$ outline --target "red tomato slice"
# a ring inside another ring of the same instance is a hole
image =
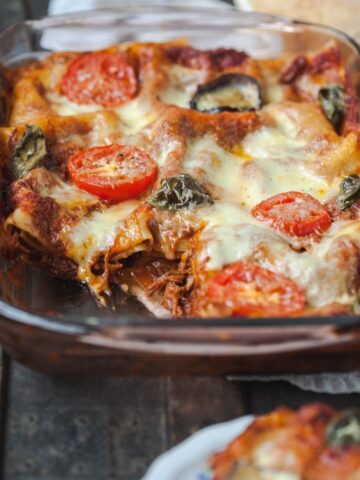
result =
[[[209,301],[225,305],[231,309],[233,315],[254,317],[283,316],[287,316],[297,314],[303,311],[305,303],[305,299],[304,294],[294,281],[282,275],[256,265],[243,261],[239,261],[225,267],[211,278],[207,290],[207,294]]]
[[[252,215],[265,223],[274,230],[284,233],[290,236],[305,236],[317,233],[322,233],[330,227],[331,223],[331,219],[330,215],[324,206],[316,199],[310,195],[304,193],[291,191],[275,195],[261,202],[252,209]]]
[[[339,48],[335,46],[332,46],[328,48],[313,56],[310,61],[309,72],[314,75],[318,74],[326,70],[331,69],[336,69],[341,67],[342,56]]]
[[[61,81],[61,90],[68,99],[78,104],[97,104],[108,107],[122,104],[135,96],[137,89],[137,78],[135,70],[128,62],[124,54],[118,53],[109,53],[93,52],[80,55],[70,63]]]
[[[80,188],[103,199],[114,202],[118,202],[134,198],[140,195],[152,184],[156,177],[157,171],[157,166],[154,160],[145,152],[135,147],[131,146],[112,144],[107,146],[95,147],[80,151],[70,158],[68,164],[68,169],[73,182]]]

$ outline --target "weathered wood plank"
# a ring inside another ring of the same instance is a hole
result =
[[[26,14],[23,3],[19,0],[12,0],[8,1],[0,1],[0,29],[9,26],[10,24],[24,20],[26,18]]]
[[[10,369],[4,469],[6,480],[44,480],[53,479],[70,480],[82,478],[90,480],[111,478],[121,480],[139,480],[151,461],[166,449],[166,436],[164,399],[165,393],[165,379],[136,378],[114,379],[101,377],[55,378],[34,372],[14,362]]]
[[[231,419],[239,416],[245,413],[242,391],[240,384],[233,382],[228,382],[225,378],[211,377],[185,377],[183,378],[169,378],[167,384],[168,435],[169,446],[175,445],[194,432],[206,426]]]
[[[10,480],[57,479],[71,480],[83,476],[89,480],[101,477],[123,480],[138,480],[154,458],[198,429],[208,425],[236,417],[244,413],[241,386],[221,378],[178,378],[174,379],[81,377],[66,378],[52,377],[34,372],[14,362],[10,368],[5,453],[5,478]]]

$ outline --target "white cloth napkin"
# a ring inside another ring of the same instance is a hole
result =
[[[320,393],[341,394],[360,393],[360,372],[338,373],[334,372],[332,373],[297,375],[285,375],[249,376],[235,376],[237,375],[228,376],[228,380],[247,381],[277,381],[281,380],[286,381],[294,385],[303,390]]]
[[[344,373],[335,373],[330,373],[306,375],[247,376],[231,376],[230,379],[235,380],[247,381],[254,380],[262,381],[285,380],[302,389],[317,392],[323,392],[335,394],[346,393],[360,393],[360,372]],[[59,14],[78,11],[90,10],[96,8],[131,6],[139,4],[137,0],[79,0],[75,2],[72,0],[50,0],[49,7],[49,14]],[[92,38],[88,36],[84,36],[85,31],[82,31],[82,36],[71,36],[61,35],[61,41],[59,38],[59,30],[54,31],[50,31],[45,34],[42,42],[43,46],[57,50],[66,48],[83,49],[82,40],[88,49],[92,49]],[[99,32],[93,48],[100,48],[105,47],[116,41],[116,34],[110,30],[106,32]],[[220,0],[197,0],[195,6],[198,7],[224,7],[229,6]],[[194,6],[193,0],[155,0],[155,4],[171,5]],[[244,10],[251,10],[250,3],[246,0],[239,0],[238,4],[240,4]],[[208,48],[212,48],[210,42]]]

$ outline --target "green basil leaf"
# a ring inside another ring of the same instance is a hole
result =
[[[318,95],[318,100],[320,104],[324,114],[331,124],[332,124],[336,131],[338,131],[341,125],[343,118],[345,110],[345,94],[343,86],[333,85],[334,86],[325,87],[320,89]]]
[[[331,446],[348,447],[353,445],[360,444],[360,409],[352,409],[343,412],[338,415],[332,420],[328,426],[326,433],[327,444]]]
[[[337,199],[338,207],[339,205],[340,210],[345,210],[353,205],[360,197],[360,177],[355,174],[348,176],[343,179],[340,185],[340,193]]]
[[[206,204],[213,204],[213,200],[200,183],[190,175],[182,173],[182,174],[162,180],[160,188],[146,201],[152,206],[164,210],[175,211],[179,210],[196,208]]]
[[[45,136],[42,130],[35,126],[27,125],[26,130],[18,142],[12,155],[9,160],[9,167],[16,178],[22,178],[31,170],[41,165],[41,164],[47,153]]]

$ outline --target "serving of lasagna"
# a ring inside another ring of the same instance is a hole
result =
[[[3,254],[44,268],[53,276],[76,279],[87,285],[98,303],[106,305],[115,287],[135,296],[159,317],[269,317],[352,313],[357,307],[360,273],[360,129],[357,98],[337,44],[328,44],[321,50],[297,56],[258,60],[239,49],[197,50],[181,40],[167,43],[123,43],[101,51],[81,53],[60,52],[15,67],[1,68],[1,237]]]
[[[296,411],[284,407],[280,408],[269,414],[256,418],[244,432],[234,440],[221,452],[216,454],[211,458],[210,463],[214,480],[360,480],[360,410],[350,410],[339,413],[323,404],[309,404]]]

